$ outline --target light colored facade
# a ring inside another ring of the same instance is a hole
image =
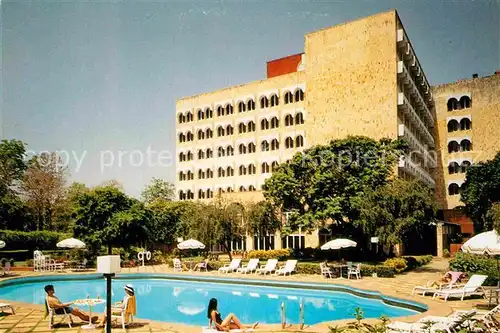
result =
[[[301,55],[295,69],[267,79],[178,100],[176,105],[177,157],[177,183],[178,199],[199,200],[212,198],[214,194],[230,192],[233,200],[262,200],[261,186],[271,174],[273,166],[290,158],[297,152],[311,146],[349,135],[363,135],[375,138],[404,138],[411,144],[412,154],[399,161],[397,173],[400,177],[409,178],[417,177],[433,188],[435,184],[433,170],[437,159],[430,151],[434,150],[435,112],[431,89],[396,12],[392,10],[305,35],[305,53]],[[299,246],[317,246],[320,238],[316,235],[299,235]],[[256,241],[247,241],[246,249],[255,248]],[[276,241],[273,246],[279,249],[281,242]],[[273,65],[279,66],[280,60],[276,60]]]

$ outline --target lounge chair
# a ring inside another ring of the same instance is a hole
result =
[[[452,278],[450,282],[446,284],[446,283],[441,284],[437,287],[438,288],[430,286],[432,282],[428,282],[425,286],[418,286],[414,287],[412,291],[412,295],[416,293],[418,294],[422,293],[423,297],[427,293],[433,293],[437,291],[435,290],[449,289],[455,287],[460,277],[464,273],[460,272],[452,272],[457,274],[452,274]]]
[[[324,263],[320,263],[320,267],[322,276],[330,278],[334,275],[331,269]]]
[[[13,313],[11,314],[15,314],[15,310],[14,310],[13,306],[7,303],[0,303],[0,312],[5,312],[5,310],[9,310]]]
[[[485,294],[482,285],[488,276],[482,275],[473,275],[468,282],[464,285],[457,285],[453,288],[449,289],[445,289],[439,290],[434,292],[433,298],[439,297],[443,297],[445,301],[451,297],[459,298],[462,300],[466,297],[476,295],[480,295],[485,297]]]
[[[447,322],[435,322],[431,325],[427,323],[419,322],[414,323],[398,322],[398,321],[388,324],[386,333],[400,332],[403,333],[436,333],[441,332],[454,333],[456,328],[457,328],[463,323],[462,319],[454,318]]]
[[[276,267],[278,263],[278,260],[276,259],[269,259],[266,264],[265,266],[260,266],[262,267],[256,270],[256,274],[264,274],[264,275],[268,273],[270,274],[276,270]]]
[[[257,268],[259,263],[259,259],[250,259],[247,265],[243,265],[241,268],[237,269],[237,272],[244,274],[252,273],[252,272],[256,271]]]
[[[70,313],[66,313],[66,312],[65,308],[62,308],[62,314],[56,314],[55,309],[51,308],[48,303],[48,299],[45,299],[45,305],[47,308],[48,315],[49,319],[49,329],[53,329],[53,325],[54,317],[58,316],[62,318],[63,322],[67,317],[69,318],[68,325],[71,329],[72,328],[71,324],[73,324],[73,320]]]
[[[349,280],[352,274],[353,275],[357,278],[355,279],[360,279],[361,277],[361,264],[359,263],[355,265],[351,265],[348,269],[347,275]]]
[[[180,260],[181,259],[175,258],[174,257],[173,263],[174,267],[172,268],[174,268],[174,272],[182,272],[183,268],[182,270],[182,264]]]
[[[201,273],[202,269],[205,269],[206,272],[208,272],[208,264],[209,260],[207,259],[204,260],[196,265],[194,269],[196,272],[197,268]]]
[[[87,265],[88,261],[85,257],[80,264],[78,264],[76,268],[75,269],[75,270],[80,271],[85,270],[87,269]]]
[[[493,333],[495,328],[500,331],[500,323],[498,323],[498,320],[494,317],[500,314],[500,305],[497,305],[497,306],[489,311],[480,312],[480,313],[474,310],[465,311],[461,310],[457,311],[451,315],[454,316],[458,316],[469,315],[470,317],[470,311],[475,311],[473,312],[477,314],[473,317],[473,321],[474,319],[484,323],[488,329],[490,329]]]
[[[220,273],[224,273],[235,272],[239,268],[241,261],[241,259],[232,259],[231,263],[219,268],[218,272]]]
[[[296,263],[297,265],[297,260],[287,260],[286,264],[276,270],[275,275],[286,275],[287,274],[291,275],[294,270],[295,272]]]

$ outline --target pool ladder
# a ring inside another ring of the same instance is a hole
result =
[[[302,299],[299,306],[299,330],[303,330],[305,324],[304,319],[304,303],[303,299]],[[282,329],[285,329],[286,325],[286,305],[284,301],[281,304],[281,323]]]

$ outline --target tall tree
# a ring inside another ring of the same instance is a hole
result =
[[[264,194],[267,200],[277,209],[283,212],[290,212],[289,219],[289,228],[296,230],[300,227],[304,230],[311,230],[328,222],[343,223],[347,221],[353,221],[358,218],[359,212],[351,203],[354,198],[361,196],[366,189],[372,189],[385,184],[392,173],[397,160],[407,148],[407,144],[402,141],[392,141],[388,139],[377,141],[370,138],[357,136],[344,139],[331,141],[328,145],[313,147],[295,155],[289,162],[280,165],[270,178],[265,181]]]
[[[29,162],[20,187],[28,207],[31,209],[35,218],[37,230],[48,229],[53,229],[54,225],[58,218],[62,216],[64,212],[64,204],[66,193],[66,189],[67,167],[63,165],[62,159],[55,153],[43,153],[38,156],[33,157]]]
[[[231,260],[232,258],[231,249],[233,241],[238,240],[245,236],[244,215],[244,208],[241,204],[234,202],[227,202],[219,198],[213,201],[209,206],[210,211],[209,216],[214,222],[214,237],[219,244],[223,246],[223,247],[228,254]]]
[[[353,205],[360,210],[359,218],[354,223],[355,226],[360,227],[365,234],[378,237],[381,245],[392,246],[403,243],[410,233],[423,236],[426,230],[435,220],[435,213],[436,209],[434,197],[432,189],[419,181],[408,181],[397,178],[382,186],[370,190],[366,189],[363,196],[356,197],[353,201]]]
[[[190,225],[192,225],[194,229],[201,224],[197,219],[198,204],[186,201],[173,202],[158,200],[148,205],[148,209],[151,211],[152,217],[149,222],[148,226],[151,236],[151,241],[157,244],[173,244],[176,240],[177,237],[189,237]],[[205,239],[196,238],[203,242]]]
[[[473,220],[475,230],[477,233],[488,230],[492,230],[493,224],[492,217],[488,213],[492,207],[493,203],[500,202],[500,151],[494,159],[476,164],[467,170],[465,183],[463,185],[463,190],[461,194],[461,201],[464,202],[467,215]]]
[[[18,140],[2,140],[0,143],[0,196],[5,194],[12,186],[16,185],[22,178],[27,167],[26,158],[26,145],[22,142]]]
[[[246,210],[246,214],[247,228],[252,234],[256,234],[260,236],[265,236],[268,234],[272,234],[281,228],[281,222],[276,213],[276,211],[273,206],[269,202],[265,201],[260,201],[262,202],[253,203],[248,206]]]
[[[153,178],[149,184],[145,188],[142,193],[142,197],[143,201],[147,204],[151,204],[156,201],[172,201],[175,197],[175,186],[171,183],[159,178]]]
[[[496,202],[498,203],[494,203],[490,209],[489,214],[488,214],[493,223],[493,229],[497,231],[498,235],[500,235],[500,202]]]

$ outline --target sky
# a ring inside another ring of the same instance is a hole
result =
[[[470,77],[474,73],[490,75],[500,67],[500,1],[386,1],[382,0],[316,1],[157,1],[2,1],[1,6],[1,97],[0,138],[5,139],[19,139],[26,143],[30,154],[57,150],[69,165],[70,181],[78,181],[93,186],[112,179],[119,181],[130,195],[138,196],[153,176],[175,182],[175,101],[180,98],[265,78],[267,61],[304,51],[304,34],[361,17],[396,8],[427,77],[432,85]]]

